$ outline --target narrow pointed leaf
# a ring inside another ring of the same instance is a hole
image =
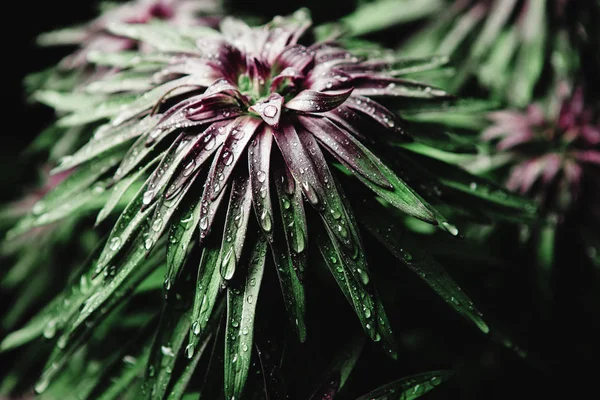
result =
[[[396,226],[391,218],[382,211],[377,211],[381,206],[374,203],[365,201],[359,215],[360,221],[366,228],[372,234],[391,252],[422,279],[447,303],[458,313],[473,323],[484,333],[489,333],[489,328],[483,319],[481,314],[475,307],[473,303],[458,285],[447,273],[430,255],[414,246],[407,250],[407,244],[402,242],[402,236],[397,234],[390,234],[390,232],[402,232],[403,228]]]
[[[275,179],[284,231],[286,235],[288,250],[292,265],[298,279],[303,280],[305,269],[307,263],[306,256],[308,244],[308,230],[301,189],[297,187],[294,180],[286,169],[285,173],[280,171]]]
[[[263,125],[263,128],[257,133],[256,137],[248,148],[248,155],[249,171],[252,190],[252,200],[259,225],[266,236],[270,240],[272,240],[273,231],[273,214],[270,191],[270,168],[271,150],[273,138],[273,134],[270,127]]]
[[[453,371],[434,371],[415,375],[394,381],[356,399],[357,400],[414,400],[424,395],[434,389],[452,376]]]
[[[222,279],[218,265],[219,247],[210,241],[204,245],[197,276],[193,310],[190,319],[189,344],[186,350],[188,358],[194,354],[197,345],[200,339],[199,337],[205,329],[213,312],[221,286]]]
[[[362,149],[351,135],[345,132],[327,119],[322,118],[298,117],[299,121],[326,147],[333,156],[354,172],[359,174],[373,183],[392,190],[392,186],[370,157],[362,151]]]
[[[236,282],[228,288],[227,295],[228,302],[227,313],[227,321],[224,362],[225,366],[225,398],[241,398],[248,374],[253,346],[254,322],[254,316],[263,274],[267,248],[267,242],[263,239],[259,239],[251,253],[247,277],[240,282]]]
[[[310,90],[304,90],[298,94],[284,105],[285,108],[302,112],[324,112],[329,111],[337,107],[346,101],[352,92],[353,88],[335,91],[321,92]]]
[[[223,233],[223,237],[218,262],[218,266],[224,279],[229,280],[232,278],[241,257],[246,238],[246,233],[251,209],[252,199],[252,193],[250,183],[247,178],[238,177],[234,180],[231,192],[228,210]]]

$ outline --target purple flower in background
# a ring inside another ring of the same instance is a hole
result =
[[[507,183],[507,188],[525,194],[540,195],[545,199],[555,193],[563,206],[569,206],[580,192],[582,182],[587,171],[591,180],[598,180],[597,174],[600,163],[600,125],[597,115],[584,102],[584,91],[578,87],[571,96],[562,100],[559,111],[554,113],[545,113],[542,106],[536,104],[528,107],[526,112],[516,111],[503,111],[491,113],[489,117],[493,123],[483,134],[483,138],[488,141],[496,141],[496,146],[499,151],[511,154],[516,163],[512,168]]]
[[[138,42],[129,38],[124,38],[111,34],[108,29],[110,24],[115,23],[145,24],[155,20],[162,21],[177,27],[188,27],[198,25],[207,25],[214,26],[219,20],[214,16],[219,10],[218,2],[211,0],[136,0],[110,8],[94,20],[80,27],[72,28],[49,33],[41,36],[39,42],[45,45],[76,45],[80,47],[77,51],[64,59],[61,64],[62,68],[71,69],[87,65],[87,56],[91,51],[114,52],[136,48]],[[202,17],[202,13],[208,16]]]

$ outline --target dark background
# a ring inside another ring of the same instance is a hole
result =
[[[29,2],[23,1],[11,2],[11,9],[5,9],[4,17],[5,21],[2,25],[2,47],[3,91],[2,95],[4,112],[0,161],[0,202],[12,199],[19,195],[23,183],[33,183],[36,177],[35,170],[43,160],[24,159],[23,151],[26,147],[40,131],[49,125],[53,117],[52,111],[48,108],[28,102],[23,87],[23,79],[27,74],[41,70],[55,64],[69,50],[62,48],[40,48],[34,43],[38,34],[63,27],[92,18],[96,14],[94,1],[56,0],[49,2],[44,1]]]

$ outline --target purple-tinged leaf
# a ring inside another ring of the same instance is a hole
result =
[[[409,136],[403,128],[404,123],[400,119],[400,118],[378,103],[364,96],[353,96],[344,105],[369,117],[388,130],[404,136]]]
[[[275,61],[273,70],[277,72],[290,68],[303,74],[305,73],[307,69],[313,65],[314,61],[314,55],[313,51],[301,45],[296,44],[287,47],[281,52]]]
[[[187,93],[188,93],[203,87],[192,77],[184,77],[162,84],[140,96],[136,100],[125,106],[125,109],[121,111],[112,119],[111,123],[115,126],[119,125],[128,120],[151,110],[168,98]]]
[[[237,176],[233,181],[224,229],[221,247],[217,264],[220,269],[221,276],[226,280],[232,279],[243,251],[252,203],[252,191],[249,179]]]
[[[424,84],[403,79],[383,77],[374,77],[367,74],[352,78],[352,84],[355,89],[353,95],[366,96],[399,97],[414,98],[422,98],[426,99],[435,98],[453,98],[450,94],[440,89]]]
[[[196,122],[196,121],[205,123],[204,120],[211,118],[219,114],[229,112],[231,113],[239,110],[239,103],[237,99],[225,93],[216,93],[205,97],[196,104],[186,107],[184,114],[188,120]],[[228,114],[226,117],[230,117]]]
[[[249,110],[257,113],[267,124],[276,128],[279,124],[280,119],[282,115],[282,109],[284,98],[280,95],[274,92],[268,99],[262,102],[259,102],[250,107]]]
[[[304,142],[291,124],[286,124],[281,131],[275,131],[275,139],[289,170],[297,183],[301,186],[303,192],[308,201],[317,209],[326,223],[332,227],[338,239],[347,247],[357,252],[359,251],[354,240],[349,234],[346,213],[338,194],[333,185],[332,176],[312,135],[303,131]],[[314,160],[316,154],[320,165],[315,167]]]
[[[288,252],[294,270],[301,283],[302,283],[307,262],[306,258],[308,243],[308,230],[301,189],[296,186],[293,178],[286,167],[285,172],[281,172],[276,176],[275,181],[277,190],[282,221],[287,240]]]
[[[282,70],[279,74],[272,78],[271,83],[271,87],[270,85],[271,92],[275,92],[285,81],[289,81],[293,83],[295,80],[299,80],[305,77],[300,71],[294,69],[294,68],[289,67]]]
[[[248,116],[238,118],[233,122],[228,125],[228,129],[227,136],[223,145],[216,155],[207,180],[204,195],[207,200],[213,201],[219,196],[228,180],[235,166],[246,150],[246,147],[253,137],[256,131],[261,124],[262,120]]]
[[[365,141],[370,139],[362,133],[366,117],[362,114],[360,114],[345,105],[342,105],[324,114],[327,118],[346,130],[346,131],[350,133],[355,137]]]
[[[393,189],[390,183],[379,169],[370,156],[364,153],[363,149],[352,136],[326,118],[303,116],[298,116],[299,122],[321,142],[330,152],[333,156],[345,165],[356,174],[361,175],[375,184],[384,188]]]
[[[335,69],[331,69],[323,67],[321,68],[317,67],[311,71],[304,82],[304,86],[309,89],[321,92],[321,91],[336,90],[342,90],[347,89],[351,80],[351,76],[342,71]]]
[[[228,185],[229,178],[235,166],[243,154],[248,143],[252,138],[255,132],[262,122],[261,120],[247,116],[238,118],[227,126],[227,136],[224,144],[219,150],[212,163],[207,179],[202,197],[202,204],[200,224],[200,238],[201,243],[210,230],[217,210],[225,192],[224,187]]]
[[[147,190],[144,194],[143,199],[143,209],[152,204],[159,195],[162,194],[169,181],[179,166],[181,162],[198,141],[198,137],[193,134],[182,132],[174,141],[161,160],[160,163],[150,176],[147,182]]]
[[[259,226],[270,242],[272,240],[273,232],[273,213],[270,192],[270,168],[271,152],[273,137],[273,133],[270,127],[263,125],[261,129],[257,132],[256,136],[248,148],[248,165],[251,183],[252,193],[252,201]]]
[[[140,165],[145,158],[154,151],[157,145],[175,131],[177,129],[172,129],[168,130],[153,130],[144,134],[137,139],[124,156],[120,164],[113,177],[113,181],[118,181],[140,167]],[[146,144],[149,138],[152,138],[152,144],[148,146]]]
[[[165,198],[170,198],[177,194],[195,172],[199,170],[202,166],[220,147],[224,143],[227,136],[227,125],[229,122],[220,121],[213,124],[195,138],[193,145],[186,156],[182,160],[180,164],[183,167],[173,179],[173,183],[170,185],[165,194]]]
[[[285,105],[286,108],[302,112],[326,112],[336,108],[345,102],[350,96],[353,89],[323,92],[319,92],[311,90],[305,90],[301,92],[288,102]]]

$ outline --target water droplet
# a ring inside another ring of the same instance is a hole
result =
[[[34,389],[36,393],[42,393],[48,388],[50,381],[47,376],[42,376],[42,378],[35,384]]]
[[[161,351],[164,356],[175,357],[175,355],[171,347],[165,346],[161,346]]]
[[[237,320],[233,319],[232,319],[231,323],[232,327],[236,328],[239,327],[239,322]]]
[[[222,160],[224,164],[228,166],[232,164],[234,160],[234,156],[232,152],[228,150],[225,150],[222,155]]]
[[[257,180],[262,183],[264,183],[266,179],[266,175],[267,176],[265,172],[261,170],[259,170],[256,174]]]
[[[270,214],[267,209],[263,209],[260,220],[262,228],[267,232],[270,232],[272,228],[272,219]]]
[[[39,215],[44,212],[45,208],[45,204],[41,201],[38,201],[33,207],[32,211],[34,215]]]
[[[443,224],[442,225],[451,235],[456,236],[457,236],[459,232],[457,228],[453,225],[445,221],[441,223]]]
[[[193,357],[195,350],[195,349],[194,345],[190,343],[190,344],[187,345],[185,351],[186,349],[186,355],[188,359],[191,359]]]
[[[210,134],[208,134],[204,139],[204,146],[205,150],[209,151],[211,150],[215,147],[216,143],[216,141],[214,135]]]
[[[153,244],[153,240],[149,238],[144,241],[144,247],[146,250],[150,250],[152,248]]]
[[[162,227],[163,219],[159,217],[153,222],[152,227],[153,231],[158,232],[159,232]]]
[[[248,295],[246,300],[247,300],[248,303],[251,304],[253,303],[253,297],[252,295]]]
[[[200,326],[198,321],[194,321],[194,323],[192,325],[192,331],[194,335],[198,335],[200,332]]]
[[[115,251],[118,250],[121,245],[121,240],[119,237],[115,237],[111,239],[109,243],[109,248],[111,251]]]
[[[208,227],[208,218],[205,216],[204,216],[200,219],[200,223],[199,225],[202,230],[206,230]]]
[[[143,203],[144,205],[148,205],[152,202],[154,195],[154,190],[150,189],[143,194]]]
[[[263,115],[266,117],[271,118],[275,117],[277,115],[278,111],[277,107],[276,107],[272,105],[268,105],[264,108],[263,113]]]
[[[50,320],[45,326],[43,331],[43,335],[46,339],[50,339],[54,337],[56,333],[57,329],[55,320]]]

